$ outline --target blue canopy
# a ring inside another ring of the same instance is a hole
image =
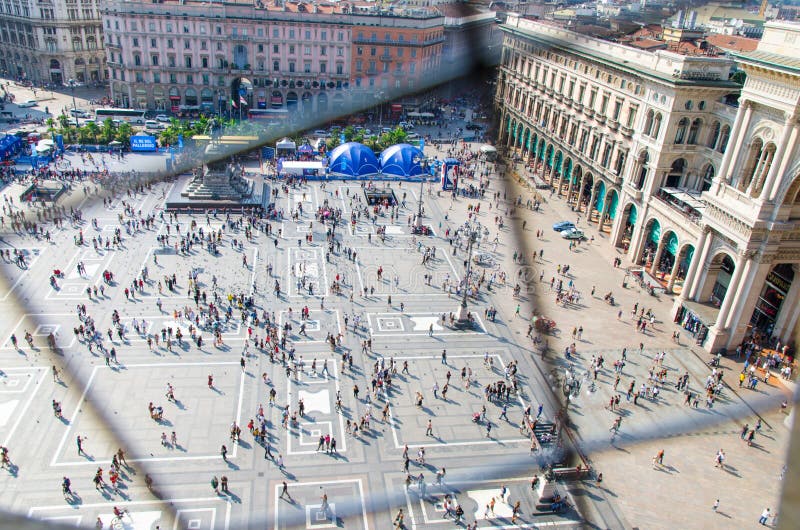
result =
[[[0,140],[0,157],[5,158],[9,153],[13,152],[22,141],[20,138],[14,135],[7,135]]]
[[[424,156],[421,150],[409,144],[397,144],[389,147],[382,152],[380,158],[381,171],[385,174],[397,175],[404,177],[419,175],[423,172],[420,163]]]
[[[330,154],[330,160],[329,169],[331,173],[336,173],[355,177],[379,173],[379,163],[373,151],[366,146],[356,142],[349,142],[336,147]]]

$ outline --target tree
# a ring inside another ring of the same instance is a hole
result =
[[[97,143],[97,139],[100,129],[95,122],[89,122],[83,127],[90,136],[95,144]]]
[[[111,118],[107,118],[103,123],[101,129],[101,136],[100,143],[107,144],[114,139],[116,130],[116,126]]]
[[[126,146],[130,144],[130,137],[134,134],[130,123],[124,122],[118,127],[115,139],[121,143]]]

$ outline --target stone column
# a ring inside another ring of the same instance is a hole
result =
[[[666,240],[663,233],[662,234],[658,243],[656,251],[653,257],[651,268],[651,273],[655,278],[658,273],[658,268],[660,261],[661,256],[662,258],[664,248],[666,244]]]
[[[594,209],[594,204],[596,200],[596,195],[598,187],[596,181],[595,181],[591,192],[590,199],[587,209],[587,223],[591,222],[592,213]]]
[[[666,287],[666,292],[671,293],[673,290],[676,279],[676,276],[678,272],[680,263],[680,256],[676,256],[675,261],[672,268],[670,278],[668,283]]]
[[[790,300],[795,302],[800,294],[800,274],[795,270],[795,278],[790,286],[785,299],[781,306],[778,316],[775,323],[773,334],[783,337],[785,331],[791,332],[797,320],[798,314],[800,311],[800,304],[793,304],[786,301]],[[792,269],[797,269],[795,264]]]
[[[781,186],[781,180],[779,176],[784,174],[791,158],[789,155],[793,152],[794,147],[798,140],[799,128],[796,123],[792,124],[787,122],[782,138],[776,152],[781,158],[778,164],[773,163],[762,191],[761,198],[774,201]]]
[[[604,221],[605,217],[608,212],[609,206],[608,194],[606,191],[606,196],[603,203],[603,207],[599,217],[598,226],[598,232],[601,232],[604,226]]]
[[[752,105],[749,101],[745,101],[742,107],[737,114],[735,122],[731,131],[731,135],[735,135],[736,141],[733,149],[726,149],[718,174],[723,182],[730,182],[730,178],[735,168],[740,149],[749,125],[752,109]]]
[[[694,278],[699,267],[699,262],[700,254],[704,251],[704,247],[708,244],[709,236],[709,231],[704,229],[701,234],[699,243],[697,247],[695,247],[694,253],[685,277],[683,287],[680,296],[681,301],[682,301],[688,298],[688,291],[691,289]]]
[[[568,204],[572,203],[571,202],[571,199],[574,188],[574,180],[572,174],[569,179],[568,191],[567,196]],[[574,172],[574,167],[572,170],[573,174]]]
[[[740,276],[740,280],[736,286],[735,296],[733,301],[725,323],[725,329],[729,329],[733,327],[734,323],[737,322],[741,315],[743,307],[743,301],[746,300],[752,288],[753,275],[757,271],[758,267],[753,266],[755,261],[752,257],[748,257],[744,264],[744,270]]]
[[[751,258],[747,258],[747,264],[743,263],[744,260],[741,256],[737,261],[734,273],[730,281],[716,321],[712,328],[717,334],[726,329],[726,325],[734,300],[738,298],[738,293],[740,281],[744,269],[747,268],[749,272]]]
[[[690,292],[686,298],[696,301],[701,286],[704,273],[703,269],[713,242],[713,235],[710,231],[705,233],[705,240],[702,245],[699,259],[697,256],[693,257],[693,262],[690,268],[691,275],[688,275],[684,285],[690,285]],[[694,266],[694,271],[691,270]],[[686,291],[686,286],[683,290]]]

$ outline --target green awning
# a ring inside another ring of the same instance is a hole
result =
[[[657,244],[659,242],[661,235],[661,229],[660,224],[657,220],[653,220],[650,228],[649,239],[652,242]]]

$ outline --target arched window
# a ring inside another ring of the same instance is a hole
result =
[[[708,164],[705,168],[703,173],[702,178],[700,189],[701,192],[708,191],[711,187],[715,173],[715,169],[712,164]]]
[[[662,115],[659,113],[655,115],[654,119],[652,132],[651,136],[655,139],[657,139],[659,135],[662,121]]]
[[[687,129],[689,125],[689,120],[685,117],[680,119],[678,123],[674,141],[675,144],[683,144],[686,138]]]
[[[646,116],[646,119],[643,131],[644,134],[650,136],[653,125],[654,115],[654,110],[649,110]]]
[[[673,188],[680,187],[686,166],[686,162],[682,157],[673,162],[670,170],[665,181],[664,186]]]
[[[688,134],[687,144],[692,145],[696,145],[700,129],[702,125],[702,121],[699,117],[693,120],[689,130],[689,136]]]
[[[716,150],[720,152],[724,152],[727,146],[728,140],[729,142],[731,128],[727,125],[722,127],[718,142],[717,143]]]
[[[746,161],[746,162],[737,186],[740,191],[746,191],[750,185],[752,181],[763,152],[763,140],[759,138],[755,138],[751,144]]]
[[[719,140],[721,129],[721,124],[718,120],[713,125],[711,134],[708,141],[707,146],[712,149],[715,149],[718,140]]]
[[[633,185],[638,190],[642,188],[646,180],[648,171],[649,155],[646,150],[641,152],[637,160],[637,171],[634,177],[635,179]]]

